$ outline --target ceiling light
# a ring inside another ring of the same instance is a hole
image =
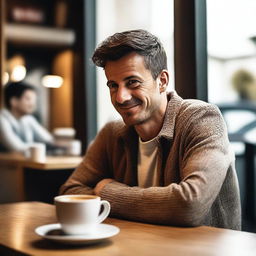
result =
[[[58,88],[62,86],[63,82],[63,78],[61,76],[53,75],[46,75],[42,78],[42,82],[43,86],[50,88]]]
[[[10,80],[16,82],[18,82],[24,79],[26,75],[26,70],[25,66],[21,65],[16,65],[13,69],[11,73],[11,77]]]

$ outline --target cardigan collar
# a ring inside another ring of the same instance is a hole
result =
[[[175,91],[173,91],[167,94],[168,100],[167,108],[166,111],[162,128],[157,136],[158,140],[159,139],[162,137],[163,137],[169,140],[172,140],[174,135],[174,131],[176,118],[180,110],[183,100]]]

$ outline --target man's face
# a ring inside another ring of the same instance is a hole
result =
[[[162,97],[160,96],[159,79],[154,80],[149,69],[145,69],[144,57],[135,53],[131,53],[115,61],[107,61],[105,68],[105,73],[108,81],[107,84],[109,86],[112,104],[122,117],[124,121],[127,125],[139,125],[144,123],[155,117],[158,113],[158,111],[161,106]]]
[[[37,101],[36,93],[32,90],[26,90],[20,98],[13,98],[12,107],[13,108],[22,115],[28,114],[32,114],[35,111],[36,107],[36,99]]]

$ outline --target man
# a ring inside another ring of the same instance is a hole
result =
[[[207,225],[240,230],[241,224],[241,212],[237,178],[234,167],[234,156],[230,149],[225,125],[218,109],[213,105],[197,100],[183,100],[175,92],[167,93],[166,88],[168,84],[169,76],[167,69],[166,55],[162,45],[156,37],[144,30],[134,30],[115,34],[104,41],[95,51],[92,59],[96,65],[104,68],[112,103],[121,116],[124,122],[119,121],[108,123],[99,133],[88,149],[83,161],[67,181],[61,188],[61,194],[95,194],[111,203],[111,216],[138,221],[160,224],[183,226]]]
[[[36,93],[33,87],[22,82],[8,84],[4,89],[4,96],[6,108],[1,111],[0,116],[0,145],[1,151],[12,152],[25,152],[29,146],[30,143],[35,142],[40,142],[52,144],[53,138],[49,132],[39,124],[37,120],[31,115],[36,109]]]

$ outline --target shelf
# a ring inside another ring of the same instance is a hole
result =
[[[27,25],[13,24],[6,24],[5,29],[5,33],[7,41],[15,44],[39,46],[48,46],[59,47],[72,46],[75,41],[75,32],[70,29],[64,29],[52,28],[40,26]]]

